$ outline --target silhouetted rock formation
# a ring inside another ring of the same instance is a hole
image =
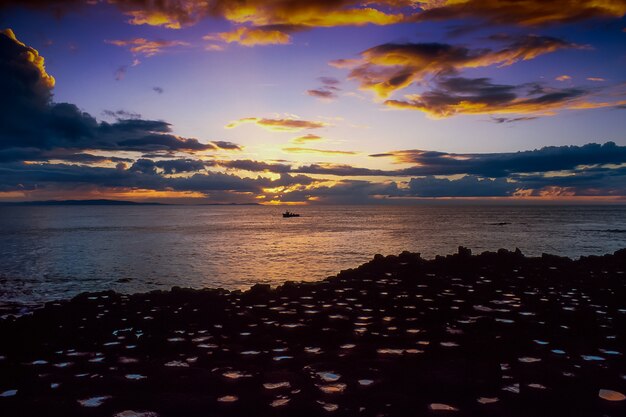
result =
[[[113,293],[81,294],[70,301],[50,303],[30,316],[0,321],[0,415],[5,416],[327,416],[420,416],[425,415],[545,417],[568,416],[626,416],[626,364],[624,348],[626,344],[626,249],[609,255],[574,260],[548,255],[533,259],[505,250],[472,256],[470,250],[460,247],[458,254],[427,260],[406,251],[397,256],[376,255],[372,261],[317,283],[288,282],[275,289],[259,284],[245,292],[216,289],[194,290],[174,287],[171,291],[129,295]]]

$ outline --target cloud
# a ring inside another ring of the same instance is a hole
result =
[[[556,81],[562,81],[560,82],[571,80],[572,78],[571,76],[567,75],[560,75],[555,78]]]
[[[221,166],[232,169],[243,170],[253,172],[287,173],[292,171],[291,165],[285,164],[279,164],[250,160],[230,160],[228,161],[215,161],[215,164]]]
[[[212,17],[223,18],[233,23],[257,26],[289,26],[306,28],[343,26],[384,25],[427,20],[476,19],[493,24],[514,24],[524,26],[533,26],[568,22],[594,18],[620,18],[626,13],[626,3],[622,0],[556,0],[548,2],[541,0],[375,0],[371,1],[355,0],[249,0],[243,1],[221,0],[206,1],[184,0],[152,1],[142,0],[106,0],[128,16],[128,23],[135,25],[147,25],[178,29],[196,24],[203,19]],[[49,10],[58,16],[89,4],[98,4],[94,1],[68,0],[43,1],[39,0],[5,0],[0,7],[20,6]]]
[[[619,18],[626,14],[626,3],[622,0],[553,0],[549,1],[537,0],[427,0],[420,2],[425,10],[416,17],[420,20],[441,20],[471,18],[477,18],[495,24],[515,24],[525,26],[531,26],[570,22],[594,18]]]
[[[396,196],[402,193],[398,191],[398,187],[395,182],[375,183],[369,181],[355,180],[342,180],[333,184],[307,188],[293,191],[281,196],[281,201],[306,201],[317,204],[370,204],[382,201],[390,196]]]
[[[0,165],[0,187],[4,190],[34,189],[65,184],[67,186],[93,185],[100,187],[117,187],[147,189],[161,191],[167,190],[182,191],[194,191],[206,193],[217,190],[223,191],[252,192],[261,193],[263,188],[296,184],[298,181],[313,182],[307,177],[300,176],[294,177],[285,174],[276,180],[262,177],[252,178],[244,178],[233,175],[214,172],[197,173],[187,177],[165,177],[159,174],[156,169],[159,163],[150,160],[140,159],[127,169],[60,164],[24,164],[18,163]],[[179,166],[184,167],[184,163]]]
[[[480,78],[472,79],[460,77],[452,77],[438,80],[434,89],[421,94],[407,95],[404,100],[386,100],[385,104],[390,107],[401,109],[419,110],[436,119],[449,117],[459,114],[533,114],[549,115],[558,109],[573,108],[582,103],[589,94],[586,90],[575,88],[558,89],[554,88],[544,88],[539,92],[531,92],[522,97],[519,92],[526,86],[517,86],[493,84],[489,78]]]
[[[55,79],[46,72],[44,58],[33,48],[27,46],[18,40],[11,29],[0,30],[0,76],[0,86],[3,98],[18,101],[14,104],[35,108],[45,106],[51,98],[51,90],[55,84]]]
[[[228,141],[213,141],[212,144],[218,148],[224,150],[241,150],[244,148],[239,145]]]
[[[408,15],[417,11],[413,6],[415,2],[410,0],[383,0],[364,2],[360,0],[314,0],[304,2],[300,0],[251,0],[241,1],[223,0],[205,1],[183,0],[153,1],[139,0],[107,0],[129,17],[128,24],[160,26],[172,29],[179,29],[193,25],[206,17],[222,17],[234,23],[258,26],[275,25],[291,25],[308,27],[359,26],[368,24],[386,25],[405,21]],[[39,0],[29,0],[19,1],[9,0],[2,3],[4,7],[14,5],[44,9],[60,14],[82,6],[86,3],[78,0],[58,0],[47,2]]]
[[[82,111],[74,104],[52,102],[52,89],[55,80],[45,72],[44,61],[37,51],[18,41],[10,30],[5,30],[0,35],[0,96],[12,99],[11,105],[5,106],[0,114],[0,149],[15,148],[35,148],[43,150],[63,149],[80,151],[87,150],[126,151],[149,152],[153,151],[170,152],[189,152],[210,151],[218,149],[239,149],[236,145],[226,142],[204,143],[194,138],[186,138],[173,134],[169,123],[162,121],[127,118],[125,113],[115,113],[116,121],[112,123],[98,121],[91,115]]]
[[[109,110],[105,110],[101,113],[108,117],[113,118],[117,120],[132,119],[140,119],[142,118],[141,114],[135,112],[124,110],[119,110],[115,111]]]
[[[215,7],[216,14],[224,17],[232,22],[251,24],[256,26],[275,25],[289,25],[311,27],[358,26],[367,24],[388,25],[404,21],[406,16],[401,13],[387,13],[372,6],[378,6],[390,9],[396,9],[400,6],[406,6],[410,2],[386,1],[376,1],[368,2],[368,8],[360,5],[364,2],[351,0],[340,0],[334,1],[316,0],[304,2],[297,0],[250,0],[242,3],[224,0],[216,2]]]
[[[131,171],[156,174],[157,168],[162,169],[163,173],[167,175],[182,173],[204,171],[206,163],[200,160],[186,159],[162,160],[156,162],[148,159],[137,159],[129,169]]]
[[[623,196],[626,192],[626,147],[611,143],[564,147],[549,147],[523,152],[487,154],[459,154],[417,150],[394,151],[379,155],[407,165],[395,169],[383,170],[340,164],[316,163],[299,167],[292,163],[274,163],[250,160],[203,160],[197,153],[241,150],[239,145],[225,141],[208,142],[176,135],[167,121],[142,119],[141,115],[123,111],[106,112],[106,122],[99,121],[73,104],[52,102],[54,79],[46,72],[44,61],[37,51],[18,41],[12,32],[4,31],[0,35],[0,94],[6,104],[0,113],[0,190],[7,192],[44,193],[79,193],[88,188],[108,196],[120,192],[191,193],[223,199],[249,199],[268,196],[278,190],[282,201],[305,201],[321,203],[362,203],[404,198],[475,197],[527,195],[547,196]],[[434,76],[430,88],[414,100],[434,114],[472,113],[495,107],[518,113],[522,107],[542,106],[548,110],[557,105],[563,107],[602,106],[609,102],[587,102],[590,90],[554,88],[537,83],[514,86],[496,83],[488,78],[465,78],[453,73]],[[295,131],[325,127],[326,123],[286,117],[240,119],[234,124],[251,123],[272,130]],[[284,151],[324,155],[351,155],[355,152],[293,147]],[[404,177],[406,182],[385,181],[381,177],[377,182],[345,180],[349,176]],[[506,123],[530,119],[535,116],[494,117],[495,122]],[[292,140],[305,144],[322,138],[309,133]],[[237,171],[278,174],[259,174],[253,178],[234,175]],[[324,181],[313,178],[322,175],[336,175],[340,181]],[[320,80],[324,86],[336,86],[337,82]]]
[[[352,151],[330,150],[316,149],[312,148],[292,147],[286,147],[281,150],[290,153],[313,153],[329,155],[355,155],[359,153]]]
[[[123,65],[119,67],[118,67],[114,74],[114,78],[116,81],[120,81],[124,79],[126,75],[128,68],[128,66],[127,65]]]
[[[394,176],[395,171],[387,170],[379,170],[357,167],[345,164],[338,164],[319,163],[297,167],[292,171],[307,174],[331,175],[347,177],[354,176]]]
[[[337,92],[341,90],[338,86],[341,82],[335,78],[331,77],[319,77],[319,79],[322,83],[322,86],[316,89],[310,89],[305,92],[310,96],[318,98],[325,100],[332,100],[337,98]]]
[[[314,141],[320,141],[324,139],[320,136],[313,134],[305,134],[307,135],[300,136],[292,139],[291,142],[295,144],[302,144]]]
[[[171,40],[148,40],[144,38],[132,38],[134,39],[122,40],[105,40],[106,43],[121,47],[125,47],[132,53],[136,55],[142,55],[146,57],[150,57],[161,53],[167,49],[169,49],[180,46],[189,46],[189,43],[181,41]]]
[[[72,163],[91,165],[92,164],[114,163],[125,162],[133,162],[134,160],[130,158],[111,156],[97,155],[86,153],[77,153],[70,150],[61,149],[47,150],[43,150],[35,148],[16,148],[10,148],[0,149],[0,163],[24,161],[34,162],[62,161]]]
[[[228,43],[237,43],[244,46],[250,47],[260,45],[280,45],[289,44],[291,40],[289,34],[277,30],[257,29],[253,29],[245,27],[240,27],[228,32],[223,32],[204,36],[202,39],[212,41],[222,41]]]
[[[574,170],[580,167],[611,164],[615,165],[626,164],[626,146],[620,146],[611,141],[604,144],[591,143],[581,146],[570,146],[548,147],[522,152],[459,154],[419,150],[406,150],[370,155],[372,157],[391,157],[396,163],[409,164],[414,166],[396,171],[396,175],[401,173],[414,176],[430,176],[434,175],[445,176],[466,174],[489,178],[500,178],[510,176],[514,174]]]
[[[500,49],[494,50],[487,48],[471,49],[466,47],[440,43],[408,43],[402,44],[390,43],[379,45],[361,52],[359,60],[338,60],[330,62],[333,66],[350,69],[349,78],[358,81],[362,90],[372,90],[379,98],[385,98],[394,92],[405,88],[424,79],[455,75],[461,70],[495,65],[508,66],[520,61],[533,59],[541,55],[568,48],[583,48],[580,46],[554,37],[530,35],[515,38],[506,36],[493,37],[493,40],[504,41],[508,44]]]
[[[328,126],[330,125],[328,123],[317,121],[310,121],[293,118],[278,118],[274,119],[268,118],[248,117],[232,121],[224,127],[229,128],[234,128],[247,123],[252,123],[271,131],[297,131],[309,129],[316,129]]]
[[[158,94],[162,94],[164,93],[164,89],[161,87],[156,86],[151,89]]]
[[[323,76],[321,77],[319,77],[319,79],[322,83],[323,84],[327,86],[336,86],[341,83],[340,82],[339,80],[333,77]]]
[[[507,123],[514,123],[522,121],[529,121],[537,119],[539,117],[534,116],[512,117],[498,117],[492,116],[491,119],[494,123],[500,124]]]
[[[412,196],[429,198],[442,197],[500,197],[509,196],[516,191],[519,185],[507,182],[505,178],[489,179],[481,178],[469,175],[462,178],[453,180],[445,178],[437,178],[430,176],[419,178],[412,178],[409,182],[409,190],[408,195]]]
[[[337,94],[333,91],[328,89],[321,88],[319,89],[315,89],[307,90],[306,93],[310,96],[322,99],[332,99],[337,98]]]
[[[588,77],[587,80],[589,81],[598,82],[602,82],[607,81],[603,78],[599,77]]]

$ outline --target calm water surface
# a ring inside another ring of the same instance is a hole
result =
[[[317,280],[368,261],[376,253],[397,254],[405,250],[420,252],[426,257],[455,252],[459,245],[469,246],[475,252],[518,247],[527,255],[539,255],[544,252],[573,257],[611,252],[626,246],[626,207],[430,206],[397,207],[345,206],[296,208],[303,217],[287,219],[281,218],[281,208],[258,206],[112,206],[60,206],[56,207],[0,207],[0,304],[34,304],[53,299],[70,297],[80,292],[110,289],[127,292],[167,289],[173,286],[246,288],[255,283],[279,283],[286,280]]]

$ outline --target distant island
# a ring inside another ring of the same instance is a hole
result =
[[[37,201],[15,202],[10,202],[0,203],[0,205],[23,206],[47,206],[70,205],[121,205],[125,206],[132,205],[167,205],[167,204],[152,202],[138,202],[118,200],[98,199],[93,199],[91,200],[55,200]]]
[[[93,206],[97,205],[114,206],[136,206],[140,205],[145,206],[162,206],[179,205],[177,204],[152,202],[138,202],[121,200],[99,199],[91,199],[89,200],[56,200],[36,201],[14,202],[0,202],[0,206],[63,206],[68,205],[75,206],[84,205]],[[194,204],[192,205],[213,206],[256,206],[261,204],[255,203],[203,203],[201,204]]]

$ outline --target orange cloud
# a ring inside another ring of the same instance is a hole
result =
[[[276,30],[252,29],[245,27],[241,27],[229,32],[223,32],[204,36],[203,39],[208,40],[220,40],[229,43],[237,43],[241,45],[250,47],[260,45],[289,44],[290,42],[290,36],[286,33]]]
[[[582,20],[592,18],[620,18],[626,14],[626,2],[621,0],[475,0],[420,0],[420,6],[425,10],[416,17],[420,20],[438,20],[468,18],[481,18],[495,24],[516,24],[524,26],[533,26]]]
[[[371,7],[359,7],[363,2],[339,0],[331,2],[325,1],[274,0],[251,0],[243,3],[230,1],[219,2],[220,14],[227,19],[236,23],[249,23],[257,26],[272,25],[291,25],[311,27],[358,26],[367,24],[386,25],[397,23],[406,19],[402,13],[387,13]],[[394,2],[384,1],[374,1],[368,4],[373,5],[393,6]]]
[[[482,115],[509,114],[553,115],[562,110],[575,110],[622,106],[626,104],[626,100],[612,101],[601,101],[589,91],[575,88],[558,89],[545,87],[537,85],[536,90],[522,95],[518,94],[521,88],[516,86],[494,84],[487,78],[471,79],[457,77],[438,81],[436,88],[421,94],[406,95],[404,100],[388,100],[383,103],[391,108],[417,110],[426,113],[430,118],[439,119],[462,114]],[[521,118],[515,120],[528,120],[528,118]]]
[[[37,50],[26,45],[17,39],[14,33],[11,29],[5,29],[0,31],[0,33],[6,36],[20,46],[26,49],[24,58],[39,72],[38,84],[45,89],[52,89],[55,84],[55,78],[46,72],[44,59]]]
[[[358,26],[367,24],[386,25],[397,23],[406,20],[408,16],[402,12],[415,13],[418,9],[405,7],[413,6],[415,2],[410,0],[382,0],[365,2],[356,0],[337,0],[333,1],[321,0],[247,0],[241,1],[223,0],[205,1],[183,0],[157,1],[127,0],[108,0],[108,2],[116,5],[130,18],[128,22],[135,25],[163,26],[172,29],[178,29],[195,24],[200,20],[207,17],[222,17],[232,22],[250,24],[257,26],[274,25],[291,25],[307,27],[325,27],[353,25]]]
[[[166,49],[178,46],[188,46],[188,42],[160,40],[153,41],[142,38],[133,38],[135,39],[121,40],[107,40],[106,43],[127,48],[134,54],[150,57],[160,53]]]
[[[145,1],[141,0],[107,0],[108,3],[114,4],[130,17],[128,23],[135,25],[141,25],[160,26],[172,29],[178,29],[195,24],[201,19],[208,16],[210,11],[208,3],[192,0]]]
[[[330,62],[332,66],[351,69],[349,78],[358,81],[361,89],[374,91],[381,98],[385,98],[394,92],[402,89],[429,76],[433,77],[456,72],[463,69],[483,67],[492,65],[507,66],[520,61],[529,60],[544,54],[567,48],[581,48],[581,46],[569,43],[557,38],[531,35],[518,38],[495,36],[494,40],[510,41],[508,45],[498,50],[484,49],[470,49],[463,46],[433,43],[397,44],[382,44],[362,52],[359,60],[339,60]]]
[[[599,77],[588,77],[587,80],[589,81],[598,82],[602,82],[607,81],[603,78]]]
[[[568,75],[561,75],[557,77],[556,76],[555,80],[563,82],[563,81],[567,81],[572,79],[572,77]]]
[[[281,150],[290,153],[313,153],[329,155],[355,155],[359,153],[352,151],[329,150],[317,149],[312,148],[290,147],[286,147]]]
[[[383,25],[423,20],[434,20],[476,18],[495,24],[515,24],[525,26],[541,25],[567,22],[592,18],[620,18],[626,13],[626,2],[620,0],[407,0],[205,0],[100,0],[115,5],[128,16],[130,24],[158,26],[174,29],[190,26],[207,17],[221,17],[235,23],[246,23],[258,26],[271,25],[294,25],[306,28],[372,24]],[[46,2],[41,0],[4,0],[6,4],[47,9],[59,14],[86,4],[98,4],[99,0],[58,0]]]
[[[234,128],[246,123],[252,123],[271,131],[298,131],[308,129],[316,129],[328,126],[330,125],[328,123],[316,121],[310,121],[293,118],[284,118],[274,119],[266,118],[250,117],[236,120],[231,122],[224,127],[229,128]]]
[[[298,137],[297,137],[291,140],[292,143],[297,144],[302,144],[313,141],[319,141],[324,139],[320,136],[313,134],[308,134]]]

